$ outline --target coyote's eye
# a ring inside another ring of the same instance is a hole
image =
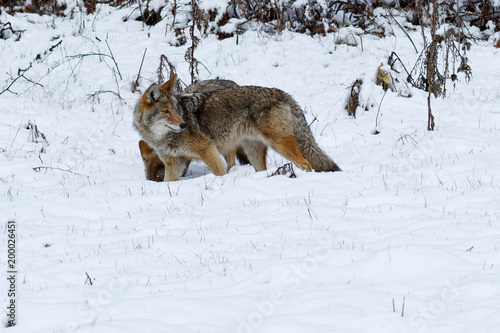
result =
[[[171,112],[167,109],[166,109],[162,111],[166,114],[169,114]]]

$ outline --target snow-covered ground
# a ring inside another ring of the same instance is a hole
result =
[[[305,110],[306,117],[320,146],[341,166],[343,173],[307,173],[296,169],[298,179],[268,176],[286,161],[273,152],[269,155],[267,172],[255,173],[251,166],[238,166],[222,177],[214,177],[202,162],[191,165],[188,176],[175,183],[147,182],[138,147],[139,134],[132,127],[133,106],[141,93],[131,93],[146,48],[140,90],[156,80],[160,54],[177,64],[178,75],[186,84],[191,79],[183,56],[188,45],[174,48],[175,36],[163,23],[149,29],[135,20],[122,21],[132,11],[101,6],[97,15],[65,19],[23,14],[13,17],[2,13],[0,21],[23,31],[21,39],[0,40],[0,92],[26,68],[33,66],[0,97],[0,147],[1,265],[7,273],[7,219],[17,222],[17,324],[11,332],[287,332],[500,332],[500,180],[500,73],[499,50],[492,46],[500,34],[473,44],[469,54],[474,79],[467,86],[461,74],[455,90],[449,82],[447,98],[432,99],[437,131],[427,132],[427,93],[412,88],[409,99],[375,85],[375,70],[394,50],[410,70],[418,57],[410,41],[396,25],[386,27],[395,34],[381,39],[346,28],[322,38],[285,32],[279,37],[253,31],[220,41],[214,36],[204,37],[196,51],[201,79],[220,77],[245,85],[277,87],[291,94]],[[364,79],[361,98],[368,111],[358,110],[357,118],[348,117],[344,108],[349,87],[356,78]],[[6,313],[8,300],[6,279],[0,279],[1,305]],[[409,33],[420,52],[422,41],[419,28]],[[358,47],[335,42],[344,38],[356,39]]]

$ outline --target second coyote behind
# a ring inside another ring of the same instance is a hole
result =
[[[262,146],[267,145],[302,169],[308,171],[340,171],[339,167],[318,147],[307,124],[301,109],[291,96],[278,89],[249,86],[239,86],[218,91],[208,96],[193,94],[188,94],[175,98],[173,89],[176,79],[176,75],[162,86],[153,84],[148,88],[139,101],[134,112],[134,125],[148,144],[153,148],[165,165],[165,181],[179,180],[181,173],[178,165],[188,159],[202,159],[216,176],[227,173],[220,155],[229,156],[235,152],[238,146],[242,147],[250,162],[257,171],[266,170],[266,155],[262,153]]]
[[[151,181],[159,182],[163,182],[165,177],[165,166],[164,164],[156,153],[144,140],[139,140],[139,147],[140,151],[144,164],[145,168],[146,178]],[[241,147],[237,147],[236,156],[240,164],[250,164],[246,155]],[[188,166],[190,161],[186,161],[184,170],[181,175],[182,177],[186,174]],[[228,168],[232,165],[235,165],[234,161],[226,161]],[[265,146],[263,152],[265,154]],[[180,164],[180,169],[182,166]]]

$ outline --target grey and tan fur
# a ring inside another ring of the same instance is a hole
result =
[[[339,171],[340,169],[317,145],[307,124],[301,109],[291,96],[278,89],[251,86],[233,87],[214,92],[206,96],[202,94],[190,93],[175,97],[173,90],[176,76],[161,86],[152,84],[143,95],[137,105],[134,114],[134,125],[144,139],[156,152],[165,165],[165,181],[178,180],[183,173],[185,160],[196,159],[203,160],[215,175],[225,175],[226,170],[219,153],[227,158],[235,155],[238,146],[242,147],[256,171],[266,170],[266,157],[264,147],[269,146],[302,169],[308,171]]]
[[[234,81],[218,79],[214,79],[210,80],[202,81],[192,84],[182,91],[180,95],[182,96],[191,94],[193,103],[201,103],[202,100],[208,98],[209,94],[221,90],[238,86]],[[157,154],[144,140],[140,140],[139,145],[140,151],[145,167],[146,179],[153,181],[164,181],[165,166]],[[250,164],[248,158],[242,148],[238,147],[235,155],[241,165]],[[228,170],[235,165],[234,156],[230,155],[225,157]],[[184,169],[182,176],[186,174],[190,161],[191,160],[186,160]],[[266,154],[267,149],[264,145],[262,154]],[[197,108],[194,104],[193,106]]]

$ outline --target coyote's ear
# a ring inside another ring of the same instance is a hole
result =
[[[158,85],[154,84],[153,83],[149,89],[148,100],[149,98],[151,102],[152,101],[158,102],[160,97],[160,89]]]
[[[167,94],[172,95],[175,93],[175,85],[177,78],[177,74],[174,74],[166,83],[161,86],[162,90],[166,92]]]
[[[139,146],[142,158],[144,159],[142,160],[146,160],[153,151],[153,150],[145,141],[141,140],[139,142]]]

